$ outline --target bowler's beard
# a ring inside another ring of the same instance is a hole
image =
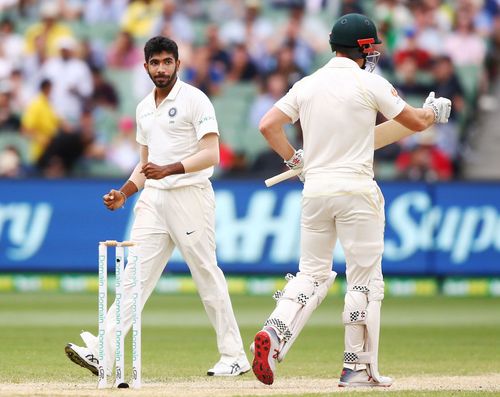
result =
[[[164,80],[160,80],[160,79],[157,75],[157,77],[152,76],[152,75],[148,70],[148,74],[152,81],[156,87],[162,89],[167,88],[172,85],[173,85],[177,76],[178,67],[176,67],[173,73],[167,78],[166,79],[167,75],[164,75],[160,77],[165,79]]]

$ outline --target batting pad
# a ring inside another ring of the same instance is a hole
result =
[[[285,357],[287,353],[298,336],[310,317],[313,311],[319,306],[326,296],[337,275],[336,272],[332,271],[328,279],[321,284],[315,283],[315,287],[313,293],[302,308],[297,312],[290,325],[291,336],[288,340],[281,343],[281,347],[278,356],[278,361],[281,362]]]

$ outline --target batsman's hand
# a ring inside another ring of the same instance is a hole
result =
[[[109,193],[105,194],[103,197],[103,202],[106,207],[110,210],[113,211],[115,210],[123,207],[125,203],[126,199],[124,194],[118,190],[112,189],[111,189]]]
[[[300,150],[296,150],[294,154],[289,160],[285,160],[284,162],[287,166],[289,168],[293,170],[302,171],[302,170],[304,166],[303,153],[303,149],[298,149]],[[298,175],[298,176],[301,182],[304,182],[305,179],[302,172]]]
[[[431,91],[429,95],[426,99],[423,105],[423,108],[429,108],[433,110],[435,117],[435,123],[447,123],[451,112],[451,100],[443,97],[435,98],[435,93]]]

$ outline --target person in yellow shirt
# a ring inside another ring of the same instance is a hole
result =
[[[40,9],[40,13],[41,21],[30,26],[25,33],[25,53],[29,55],[34,54],[36,49],[36,39],[42,37],[45,42],[45,54],[43,55],[50,57],[57,56],[59,52],[58,45],[59,40],[63,37],[72,37],[73,35],[72,30],[67,26],[57,21],[60,11],[59,6],[54,2],[45,2]]]
[[[37,161],[51,140],[56,134],[59,127],[60,121],[56,113],[49,100],[50,93],[52,88],[51,80],[45,79],[40,83],[40,93],[27,107],[22,116],[21,125],[22,132],[27,135],[31,142],[30,155],[32,161]]]
[[[123,30],[131,34],[137,38],[143,38],[150,35],[152,32],[154,24],[157,20],[161,12],[162,2],[158,0],[136,0],[131,2],[130,2],[123,16],[121,25]]]

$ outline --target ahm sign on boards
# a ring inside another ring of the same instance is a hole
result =
[[[500,275],[500,184],[464,183],[432,184],[388,183],[380,184],[386,200],[386,229],[383,267],[385,275]],[[93,272],[97,270],[97,241],[109,239],[123,240],[127,238],[133,215],[131,199],[125,209],[109,213],[102,204],[102,195],[121,182],[114,181],[63,180],[59,181],[30,180],[12,181],[3,179],[0,183],[0,271],[72,272],[77,271]],[[261,181],[219,181],[214,183],[217,203],[217,252],[220,266],[228,273],[252,274],[296,272],[299,255],[299,243],[301,188],[299,183],[284,183],[267,190]],[[186,272],[187,268],[177,252],[167,267],[172,272]],[[334,254],[334,269],[343,273],[345,266],[343,252],[338,244]]]

